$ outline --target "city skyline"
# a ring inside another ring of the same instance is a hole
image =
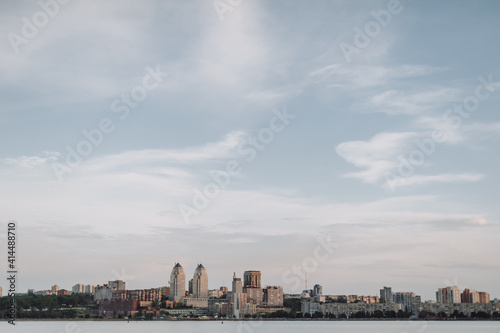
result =
[[[232,273],[257,268],[266,273],[262,285],[281,285],[287,293],[297,293],[317,283],[329,294],[374,294],[384,285],[399,290],[411,290],[426,299],[434,299],[436,288],[455,285],[499,296],[500,208],[498,204],[500,125],[500,45],[495,37],[500,33],[500,2],[493,0],[412,1],[408,0],[234,1],[223,11],[211,1],[109,1],[99,2],[44,0],[32,2],[0,1],[0,165],[1,267],[7,264],[7,223],[15,220],[17,285],[19,291],[102,281],[124,280],[134,289],[165,285],[176,262],[185,264],[186,288],[199,261],[209,270],[208,288],[232,284]]]
[[[142,289],[156,289],[163,288],[168,285],[170,289],[170,295],[168,299],[171,301],[181,301],[188,295],[195,297],[208,298],[209,290],[220,290],[230,287],[229,289],[240,288],[242,292],[249,293],[249,289],[256,288],[261,288],[261,271],[251,270],[245,270],[241,276],[241,278],[237,278],[236,272],[233,272],[233,276],[232,285],[220,285],[210,289],[209,282],[205,268],[202,263],[197,263],[194,273],[193,279],[187,281],[184,269],[178,261],[171,270],[170,279],[164,286],[147,287]],[[433,301],[440,303],[488,303],[493,300],[498,301],[498,297],[494,295],[490,297],[490,293],[483,291],[477,291],[468,287],[462,290],[457,286],[447,286],[449,287],[439,288],[435,292],[435,299],[429,299],[421,298],[422,302]],[[411,293],[415,295],[420,293],[416,293],[411,288],[407,288],[405,292],[397,291],[391,287],[384,287],[377,292],[371,294],[355,293],[323,293],[323,285],[314,282],[312,287],[305,285],[305,289],[298,293],[299,294],[310,293],[311,297],[317,295],[356,296],[363,295],[367,297],[374,297],[391,301],[394,294],[402,294]],[[49,289],[45,290],[53,294],[60,290],[69,291],[69,293],[89,293],[94,294],[93,290],[97,287],[108,286],[117,290],[125,290],[126,281],[116,280],[103,285],[99,284],[92,285],[78,283],[68,289],[62,288],[58,285],[54,285]],[[197,275],[200,279],[204,276],[202,284],[206,287],[202,287],[196,291],[193,280]],[[193,282],[193,291],[188,293],[188,285]],[[236,279],[240,282],[241,286],[234,285]],[[286,295],[296,294],[283,290]],[[28,292],[35,292],[34,288],[29,288]],[[248,294],[248,300],[244,300],[250,302],[251,294]],[[267,288],[272,284],[265,284]],[[20,294],[27,294],[21,291]],[[476,296],[469,296],[470,293]],[[45,291],[42,289],[37,291]],[[484,295],[488,295],[486,299]]]

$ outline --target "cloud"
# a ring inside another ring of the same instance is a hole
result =
[[[180,149],[150,149],[135,151],[128,151],[96,158],[88,161],[81,168],[88,172],[98,172],[123,167],[141,166],[148,169],[148,171],[152,171],[156,170],[163,173],[186,176],[187,174],[181,170],[170,168],[165,168],[166,164],[190,164],[216,160],[221,159],[228,159],[237,156],[236,148],[242,143],[247,134],[242,131],[234,131],[227,134],[218,142],[207,143],[199,146],[187,147]],[[146,173],[146,169],[142,173]]]
[[[14,158],[5,158],[0,160],[0,162],[6,165],[11,165],[23,168],[33,168],[41,166],[51,162],[55,161],[60,158],[60,152],[54,152],[44,151],[41,155],[33,156],[22,156]]]
[[[409,177],[403,178],[399,181],[393,183],[390,187],[393,188],[416,185],[422,185],[430,183],[441,182],[475,182],[484,179],[485,175],[473,173],[453,174],[449,174],[427,175],[414,175]],[[389,186],[386,182],[383,187],[389,188]]]
[[[377,184],[382,180],[386,180],[386,175],[396,175],[401,174],[398,170],[404,160],[408,160],[412,152],[418,152],[424,155],[423,164],[417,167],[421,168],[426,167],[433,153],[423,153],[421,148],[422,140],[429,140],[432,136],[433,131],[441,130],[446,139],[442,144],[453,145],[464,142],[473,142],[479,140],[487,133],[500,134],[500,123],[472,123],[459,126],[453,126],[439,118],[433,117],[421,117],[415,123],[424,130],[410,132],[380,132],[367,141],[359,140],[343,142],[337,145],[335,149],[337,154],[349,163],[364,171],[345,173],[342,177],[355,178],[370,184]],[[441,173],[434,175],[423,175],[418,172],[409,176],[401,176],[397,181],[391,182],[391,186],[386,182],[382,185],[387,188],[392,188],[441,182],[455,182],[459,181],[474,182],[483,179],[485,175],[473,172],[457,173]],[[434,142],[435,147],[440,144]]]
[[[443,68],[439,68],[422,65],[407,65],[391,66],[369,65],[361,65],[353,66],[342,63],[335,63],[310,72],[309,77],[314,82],[319,82],[330,85],[331,87],[342,88],[350,90],[379,86],[400,79],[428,75],[437,71],[445,70]]]
[[[371,98],[366,104],[369,111],[373,111],[382,112],[393,115],[400,114],[412,115],[421,113],[424,111],[444,111],[439,109],[448,103],[456,101],[460,93],[460,89],[450,88],[441,88],[437,89],[415,93],[409,93],[393,90],[386,91]]]
[[[437,228],[447,230],[456,230],[461,229],[467,227],[487,227],[496,226],[499,224],[495,223],[489,222],[486,218],[478,216],[472,216],[468,217],[464,217],[450,218],[440,220],[432,221],[425,222],[425,224],[432,225]]]
[[[393,170],[398,167],[399,162],[397,156],[403,154],[407,151],[412,139],[418,138],[418,134],[414,132],[407,132],[393,133],[383,132],[376,135],[369,140],[365,141],[350,141],[339,144],[336,148],[337,154],[348,162],[359,168],[366,169],[363,171],[345,174],[344,177],[356,178],[368,183],[375,183],[384,177],[385,173]]]

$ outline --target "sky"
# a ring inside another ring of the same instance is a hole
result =
[[[0,235],[2,268],[8,259],[5,249],[7,222],[16,220],[18,291],[49,289],[54,283],[68,290],[75,284],[103,284],[110,280],[124,279],[129,289],[167,286],[174,263],[180,262],[189,280],[199,262],[207,269],[210,289],[231,285],[233,271],[240,277],[245,270],[261,270],[263,285],[281,285],[287,293],[299,293],[320,283],[325,294],[377,295],[384,285],[396,291],[412,291],[426,299],[434,299],[436,289],[451,285],[487,292],[500,299],[500,242],[499,170],[500,106],[500,26],[498,1],[322,1],[199,0],[187,1],[2,1],[0,5],[0,214],[3,226]]]

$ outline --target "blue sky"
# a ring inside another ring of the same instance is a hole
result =
[[[500,101],[499,24],[500,4],[496,1],[272,1],[187,1],[119,1],[88,2],[73,0],[65,4],[46,1],[50,17],[37,1],[0,3],[0,102],[0,175],[3,221],[18,220],[20,288],[48,289],[53,283],[68,288],[77,283],[101,284],[115,278],[125,278],[130,288],[165,286],[175,261],[180,261],[189,277],[199,261],[207,268],[210,289],[229,284],[234,270],[261,269],[264,283],[282,285],[287,292],[299,292],[305,282],[294,273],[301,286],[290,283],[289,271],[314,257],[319,237],[330,237],[336,249],[309,271],[309,285],[320,283],[327,294],[375,294],[386,284],[399,291],[413,291],[430,300],[437,288],[452,284],[500,295],[498,249],[500,212],[497,204],[500,121],[497,111]],[[225,170],[230,162],[239,169],[205,205],[194,207],[195,193],[212,183],[212,175]],[[84,132],[97,129],[102,133],[77,165],[67,165],[68,150],[89,147]],[[181,210],[188,206],[197,211],[186,219]],[[273,120],[278,113],[290,115],[285,121]],[[27,20],[37,31],[25,27]]]

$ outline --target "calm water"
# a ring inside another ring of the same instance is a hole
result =
[[[365,333],[462,333],[496,333],[500,332],[500,322],[407,322],[298,322],[226,322],[222,324],[218,322],[174,322],[170,321],[154,322],[135,321],[127,322],[18,322],[15,327],[4,322],[0,322],[0,332],[72,333],[100,332],[105,333],[121,333],[134,332],[157,333],[173,332],[186,333],[190,332],[213,333],[272,333],[276,332],[283,333],[307,332],[322,333]]]

